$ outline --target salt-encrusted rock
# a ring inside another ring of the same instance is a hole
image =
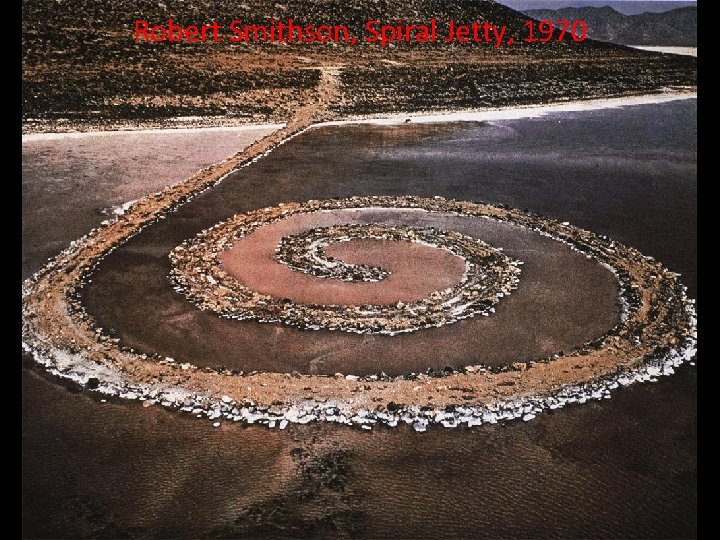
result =
[[[413,429],[418,432],[425,432],[427,429],[427,424],[423,422],[415,422],[413,425]]]
[[[651,365],[647,367],[646,371],[649,376],[654,377],[661,375],[661,369],[660,367]]]
[[[488,413],[483,414],[482,419],[483,422],[488,423],[494,424],[497,423],[497,416],[495,413],[491,412],[486,412]]]

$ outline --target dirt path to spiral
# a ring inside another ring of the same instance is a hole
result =
[[[232,171],[269,151],[275,146],[300,132],[311,124],[325,119],[327,106],[338,94],[337,72],[332,68],[323,68],[320,83],[314,93],[309,97],[307,105],[298,109],[295,116],[282,128],[252,144],[243,151],[222,162],[202,170],[188,179],[149,196],[142,198],[117,220],[72,243],[70,247],[59,254],[51,265],[38,272],[24,291],[25,334],[31,333],[43,348],[54,349],[86,350],[92,360],[102,361],[105,357],[119,354],[113,347],[108,348],[108,344],[98,344],[95,333],[86,317],[73,315],[75,311],[69,301],[82,279],[83,275],[111,249],[156,219],[161,211],[170,209],[183,202],[193,195],[210,187]]]

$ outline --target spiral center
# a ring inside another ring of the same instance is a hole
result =
[[[474,316],[491,314],[499,300],[517,287],[520,272],[519,263],[477,238],[454,231],[425,226],[375,224],[378,209],[368,208],[343,209],[339,208],[315,212],[278,208],[239,216],[202,233],[173,252],[173,278],[179,288],[203,309],[209,309],[225,317],[284,323],[306,329],[323,329],[392,335],[441,326]],[[355,217],[362,223],[346,223]]]
[[[378,282],[389,276],[391,272],[381,267],[358,263],[347,262],[341,259],[330,256],[326,253],[326,248],[332,244],[349,242],[357,238],[372,238],[378,240],[401,240],[412,241],[400,234],[395,234],[389,229],[370,231],[368,226],[347,225],[343,226],[314,228],[299,234],[283,237],[276,250],[278,262],[285,264],[294,270],[306,273],[321,278],[328,278],[351,282]]]

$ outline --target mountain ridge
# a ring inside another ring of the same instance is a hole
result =
[[[537,20],[546,19],[553,21],[557,19],[586,20],[589,37],[606,42],[629,45],[664,46],[674,46],[693,47],[697,46],[697,7],[683,7],[660,13],[651,12],[634,15],[624,15],[608,5],[603,7],[584,7],[578,8],[568,7],[557,9],[537,9],[524,11],[529,16]]]

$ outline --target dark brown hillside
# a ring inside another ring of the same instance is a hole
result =
[[[490,1],[384,0],[349,2],[339,0],[278,2],[268,0],[167,2],[142,0],[97,1],[93,0],[35,0],[23,2],[23,115],[27,129],[61,129],[85,125],[158,124],[170,118],[193,116],[211,117],[211,123],[233,123],[279,121],[287,119],[308,90],[317,85],[322,67],[338,68],[342,93],[331,109],[338,114],[471,108],[650,92],[673,86],[693,86],[696,79],[696,59],[656,55],[599,42],[535,44],[521,43],[527,16]],[[165,24],[169,18],[184,25],[209,23],[214,20],[225,26],[235,18],[247,24],[266,24],[291,18],[298,24],[346,24],[360,39],[357,47],[340,44],[228,43],[134,43],[134,20],[143,18],[153,24]],[[363,43],[365,22],[373,18],[385,22],[426,23],[435,17],[443,33],[449,19],[470,23],[475,20],[508,26],[508,35],[518,36],[514,46],[497,48],[487,43],[449,46],[441,43],[405,44],[382,49],[377,45]]]

